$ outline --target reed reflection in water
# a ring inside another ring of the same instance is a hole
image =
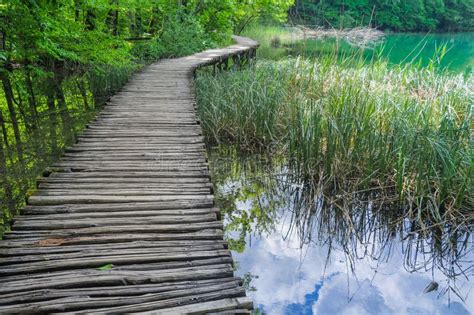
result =
[[[226,225],[226,234],[237,265],[237,274],[243,276],[249,290],[261,312],[271,314],[330,314],[347,312],[360,314],[411,313],[468,314],[474,313],[471,291],[474,287],[472,282],[474,258],[472,236],[472,218],[452,218],[440,224],[434,224],[414,209],[407,207],[396,198],[374,189],[356,192],[338,190],[328,191],[319,184],[303,180],[289,169],[285,161],[264,156],[240,156],[233,150],[228,148],[210,152],[211,171],[216,187],[216,192]]]

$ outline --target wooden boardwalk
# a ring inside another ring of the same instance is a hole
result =
[[[223,239],[223,228],[219,213],[214,204],[204,145],[194,106],[192,75],[196,67],[218,63],[224,66],[227,58],[233,57],[236,63],[241,57],[254,55],[257,43],[245,38],[235,37],[237,44],[223,49],[210,50],[187,57],[161,61],[146,68],[134,76],[121,92],[114,96],[98,116],[79,137],[79,141],[52,167],[48,176],[40,179],[37,194],[29,198],[27,205],[16,219],[13,228],[0,243],[0,314],[65,313],[107,313],[198,314],[207,313],[246,314],[252,307],[252,301],[246,297],[241,281],[233,275],[232,258]]]

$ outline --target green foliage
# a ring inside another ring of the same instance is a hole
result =
[[[252,3],[242,3],[236,0],[186,1],[152,0],[72,0],[61,1],[10,0],[0,4],[0,100],[0,195],[1,201],[0,229],[7,225],[23,204],[25,195],[35,184],[35,180],[44,168],[60,155],[66,147],[74,143],[74,137],[109,98],[123,86],[131,74],[144,65],[165,57],[178,57],[229,42],[231,33],[242,17],[242,13],[252,9],[256,19],[267,11],[280,20],[290,2],[278,0],[257,1],[257,7]]]
[[[174,19],[170,19],[166,21],[164,29],[158,40],[160,44],[166,48],[164,54],[168,57],[176,57],[188,55],[215,46],[214,42],[213,42],[205,31],[203,26],[192,16],[187,15],[178,20]]]
[[[97,270],[102,271],[107,271],[112,269],[114,265],[112,264],[108,264],[104,265],[100,267],[97,268]]]
[[[397,1],[375,0],[355,0],[345,1],[339,0],[321,1],[298,0],[292,10],[291,14],[293,18],[306,24],[342,28],[348,28],[358,26],[372,26],[386,30],[405,32],[434,30],[443,31],[474,31],[474,0],[403,0]]]

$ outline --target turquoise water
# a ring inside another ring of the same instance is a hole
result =
[[[456,33],[452,34],[397,34],[387,35],[382,45],[383,49],[383,56],[391,62],[396,64],[408,62],[417,63],[421,63],[421,65],[426,66],[433,60],[437,63],[437,58],[444,46],[446,49],[446,53],[438,65],[442,68],[447,68],[454,71],[461,72],[467,71],[472,72],[474,65],[474,33]]]
[[[424,67],[428,66],[432,62],[441,69],[446,69],[453,72],[460,73],[472,73],[474,69],[474,33],[419,34],[408,34],[387,34],[384,39],[373,47],[364,49],[364,55],[369,59],[376,56],[386,59],[389,63],[396,64],[403,64],[410,63]],[[344,40],[327,39],[329,40],[310,40],[306,41],[301,45],[297,45],[292,53],[294,54],[319,55],[329,53],[334,51],[335,47],[338,47],[338,53],[343,54],[356,50],[360,50],[360,48],[352,46]]]

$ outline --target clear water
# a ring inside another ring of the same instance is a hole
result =
[[[287,171],[281,161],[262,161],[258,155],[242,159],[226,151],[213,151],[210,156],[211,168],[218,198],[218,203],[224,215],[227,237],[237,265],[236,274],[244,278],[258,313],[265,314],[474,314],[473,285],[472,281],[474,257],[470,228],[458,230],[457,234],[444,230],[433,230],[421,235],[408,218],[400,217],[400,212],[389,207],[384,208],[374,202],[353,203],[350,212],[342,211],[337,201],[333,204],[317,193],[308,197],[303,186],[291,180]],[[428,293],[422,293],[434,280],[438,285],[438,289]]]
[[[404,62],[421,62],[425,67],[431,60],[439,55],[439,51],[444,45],[446,48],[446,53],[440,62],[440,67],[449,69],[460,72],[472,72],[474,69],[474,33],[448,33],[444,34],[393,34],[387,36],[381,46],[383,46],[383,54],[391,63],[398,64]]]
[[[390,63],[395,64],[401,64],[410,63],[424,67],[428,66],[432,60],[439,69],[446,69],[452,72],[461,73],[472,73],[474,70],[474,33],[450,33],[436,34],[403,33],[399,34],[387,34],[382,41],[373,47],[364,49],[364,55],[369,59],[375,56],[379,56],[385,59]],[[344,40],[327,39],[325,40],[307,40],[301,45],[296,46],[292,53],[295,54],[303,54],[315,56],[332,52],[337,45],[340,54],[348,53],[352,50],[360,50],[361,48],[352,46]],[[442,58],[440,58],[443,46],[446,50]]]

